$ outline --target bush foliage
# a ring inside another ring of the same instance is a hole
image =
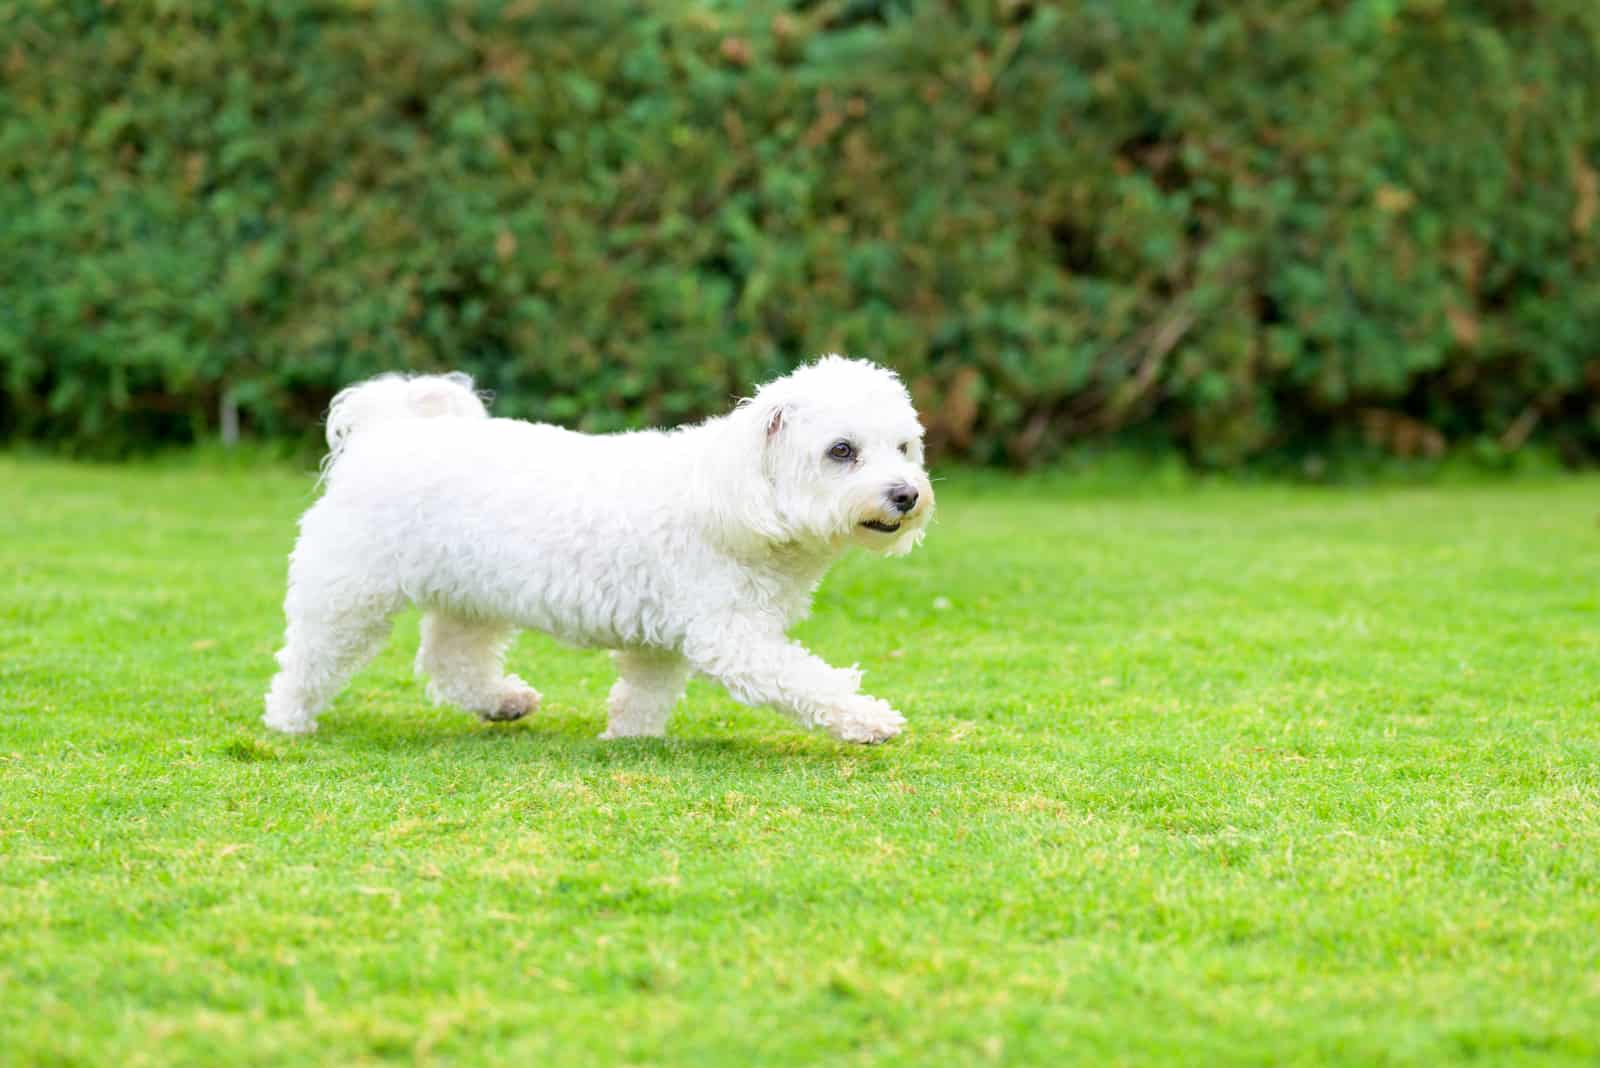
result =
[[[1594,0],[1198,0],[954,3],[871,0],[634,3],[455,0],[382,4],[352,0],[26,0],[0,8],[0,436],[50,439],[101,452],[209,434],[227,405],[260,435],[308,435],[337,386],[381,369],[464,367],[499,396],[496,411],[598,430],[694,419],[808,355],[838,349],[894,364],[912,385],[938,449],[982,462],[1033,463],[1080,439],[1130,433],[1176,444],[1208,463],[1363,439],[1403,453],[1543,438],[1581,456],[1600,448],[1600,19]]]

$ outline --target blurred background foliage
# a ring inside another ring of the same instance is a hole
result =
[[[696,419],[809,355],[840,350],[889,362],[910,382],[938,453],[985,463],[1033,465],[1084,439],[1140,439],[1212,465],[1347,446],[1429,456],[1456,445],[1512,451],[1537,440],[1577,460],[1600,454],[1600,13],[1595,0],[1188,0],[948,3],[878,0],[614,3],[607,0],[15,0],[0,8],[0,434],[102,455],[216,435],[222,411],[237,409],[246,435],[308,438],[339,385],[384,369],[465,368],[497,396],[496,411],[599,431]]]

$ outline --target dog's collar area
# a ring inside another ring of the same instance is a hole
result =
[[[878,532],[887,533],[896,533],[900,528],[900,523],[898,522],[891,524],[876,520],[863,522],[861,525],[867,528]]]

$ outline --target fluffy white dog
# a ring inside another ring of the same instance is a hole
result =
[[[785,634],[807,612],[813,591],[834,559],[851,544],[896,556],[918,545],[935,506],[923,463],[922,429],[905,388],[894,374],[868,362],[828,356],[764,387],[728,415],[681,429],[594,436],[510,419],[490,419],[466,375],[377,378],[341,391],[329,408],[326,492],[305,514],[290,564],[286,642],[266,702],[266,725],[292,734],[314,731],[317,714],[386,640],[392,616],[409,602],[425,609],[416,671],[429,677],[428,694],[492,720],[515,720],[536,709],[541,695],[501,665],[516,628],[535,628],[577,645],[612,649],[620,677],[610,693],[607,738],[661,735],[692,671],[715,679],[742,703],[771,705],[801,724],[850,742],[877,743],[899,734],[905,719],[884,701],[859,693],[860,671],[830,667]]]

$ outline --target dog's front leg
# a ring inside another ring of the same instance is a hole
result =
[[[736,625],[705,629],[687,641],[684,651],[694,670],[718,682],[744,704],[772,706],[806,728],[821,728],[842,741],[858,743],[880,743],[902,732],[905,718],[882,700],[860,693],[860,670],[834,668],[779,632],[773,633],[763,628]]]

